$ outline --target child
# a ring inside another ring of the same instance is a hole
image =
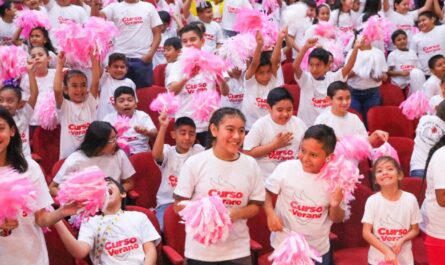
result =
[[[48,190],[44,175],[39,165],[29,157],[25,158],[22,152],[20,136],[17,132],[17,127],[10,113],[5,108],[0,108],[0,127],[2,131],[0,135],[0,164],[3,168],[8,167],[17,171],[21,176],[29,179],[33,184],[38,192],[38,195],[33,202],[33,206],[36,210],[29,214],[24,214],[20,216],[15,220],[7,219],[0,225],[0,248],[1,264],[29,264],[44,265],[49,264],[47,250],[43,233],[41,227],[46,227],[51,226],[65,217],[76,213],[83,205],[80,203],[71,203],[63,206],[54,211],[50,212],[46,210],[53,202]]]
[[[184,164],[179,175],[177,187],[174,192],[175,204],[175,210],[179,211],[183,206],[177,204],[184,200],[195,200],[204,196],[219,196],[228,209],[233,226],[229,233],[227,240],[207,246],[194,240],[190,234],[186,233],[185,250],[184,254],[189,265],[196,265],[205,262],[229,264],[251,264],[249,241],[250,242],[249,230],[246,223],[246,219],[251,218],[257,215],[264,200],[264,187],[259,167],[253,158],[239,152],[245,136],[245,118],[239,110],[231,108],[222,108],[214,112],[210,120],[209,131],[213,140],[209,143],[209,149],[191,157]]]
[[[416,131],[416,135],[414,141],[414,147],[411,159],[410,166],[410,176],[419,177],[424,177],[425,169],[425,165],[429,153],[431,148],[445,135],[445,101],[443,101],[437,106],[435,115],[425,115],[421,117],[417,126]]]
[[[22,147],[22,151],[25,156],[31,156],[29,129],[30,120],[34,110],[39,92],[37,87],[36,74],[34,69],[36,64],[38,64],[37,60],[33,58],[28,62],[27,67],[29,86],[29,96],[26,101],[22,101],[22,89],[13,85],[6,85],[0,88],[0,105],[8,111],[13,118],[19,132],[17,132],[21,139]]]
[[[358,52],[360,39],[353,48],[351,55],[344,66],[336,72],[330,72],[329,69],[330,65],[329,60],[330,56],[329,52],[322,48],[316,48],[311,51],[308,58],[308,72],[302,70],[300,66],[305,55],[311,47],[314,47],[317,42],[317,38],[312,38],[307,40],[301,51],[293,63],[293,67],[296,79],[298,84],[301,89],[300,101],[298,115],[308,126],[313,124],[317,116],[329,106],[329,102],[327,98],[326,92],[328,85],[335,81],[345,81],[354,65]]]
[[[180,171],[185,161],[192,156],[203,151],[204,149],[201,145],[195,144],[196,138],[196,126],[192,119],[185,117],[178,118],[175,122],[174,129],[171,133],[171,137],[175,140],[176,145],[172,146],[165,144],[165,137],[169,123],[169,119],[164,113],[159,116],[160,128],[152,150],[153,158],[160,167],[162,174],[162,180],[157,195],[157,199],[156,215],[161,227],[163,231],[164,215],[165,209],[174,202],[173,196],[173,192],[177,184]]]
[[[391,36],[391,39],[396,49],[392,51],[389,55],[387,59],[388,69],[388,76],[391,77],[391,83],[396,85],[403,89],[406,95],[409,95],[406,92],[407,87],[409,86],[410,94],[414,92],[419,90],[425,81],[424,73],[419,69],[420,65],[418,58],[415,52],[407,48],[408,41],[408,37],[407,33],[403,30],[400,29],[393,32]]]
[[[124,199],[126,198],[126,192],[122,185],[112,178],[106,177],[109,197],[105,210],[103,208],[101,214],[90,218],[81,224],[78,239],[76,239],[68,229],[63,222],[59,222],[55,227],[63,243],[72,256],[76,258],[83,259],[89,254],[90,259],[94,265],[105,264],[119,264],[123,263],[138,264],[147,264],[152,265],[156,264],[157,255],[156,246],[161,240],[158,233],[145,214],[137,211],[125,211]]]
[[[267,97],[267,107],[269,114],[257,120],[253,125],[247,136],[243,147],[246,154],[256,158],[262,172],[263,177],[266,178],[270,175],[279,163],[288,160],[292,160],[297,158],[297,152],[304,134],[307,128],[303,121],[293,115],[293,98],[289,91],[282,87],[278,87],[271,90]]]
[[[432,114],[436,113],[436,110],[439,104],[444,100],[445,100],[445,75],[444,75],[441,80],[440,91],[440,93],[430,98],[429,104],[432,110],[433,110]]]
[[[315,248],[322,257],[322,262],[316,265],[326,265],[331,264],[329,236],[332,223],[337,223],[343,220],[345,213],[342,203],[342,190],[338,188],[332,193],[327,192],[328,183],[318,177],[322,168],[330,158],[335,148],[336,137],[332,128],[324,125],[314,125],[305,132],[298,156],[299,160],[291,160],[281,163],[266,180],[266,201],[264,206],[267,217],[267,223],[271,233],[271,246],[276,249],[285,238],[287,234],[282,230],[286,229],[303,234],[311,247]],[[274,210],[272,199],[272,195],[278,195]]]
[[[165,40],[164,45],[164,50],[163,54],[165,58],[167,63],[170,64],[176,62],[180,54],[182,47],[181,40],[176,37],[172,37]]]
[[[14,19],[16,15],[16,9],[12,1],[8,0],[6,0],[2,3],[0,3],[0,45],[12,45],[12,38],[16,30],[16,26],[14,22]]]
[[[427,98],[430,99],[434,96],[440,94],[441,81],[445,76],[445,58],[442,54],[438,54],[431,57],[428,62],[428,65],[430,69],[431,73],[431,75],[423,85],[423,90]]]
[[[228,95],[221,97],[221,107],[230,107],[240,109],[242,108],[243,101],[245,92],[244,83],[244,78],[245,72],[237,68],[232,68],[228,73],[230,78],[227,82],[229,89]]]
[[[219,83],[220,92],[224,96],[228,94],[228,87],[225,79],[219,80],[211,80],[206,76],[198,71],[197,70],[196,75],[191,78],[184,78],[182,71],[183,67],[179,61],[177,61],[170,66],[166,78],[166,85],[168,90],[178,96],[182,105],[180,107],[175,116],[177,118],[185,116],[192,117],[194,110],[192,98],[193,94],[208,90],[216,90],[217,83]],[[181,29],[179,33],[183,47],[200,49],[203,47],[205,40],[202,31],[196,26],[188,25]],[[208,122],[196,122],[197,130],[197,138],[201,144],[205,143],[207,135],[206,129]]]
[[[368,263],[372,265],[377,265],[386,262],[386,264],[414,264],[413,254],[411,248],[411,240],[415,238],[419,233],[419,224],[422,220],[420,213],[419,206],[416,197],[412,194],[399,189],[399,183],[403,177],[403,172],[400,165],[393,157],[383,156],[374,161],[373,171],[373,175],[380,191],[370,196],[367,200],[365,207],[364,215],[362,219],[363,227],[363,238],[371,245],[368,254]]]
[[[368,138],[368,133],[363,123],[357,115],[353,114],[348,111],[351,104],[351,93],[349,88],[345,82],[339,81],[335,81],[328,86],[327,94],[331,103],[331,107],[319,115],[315,121],[315,124],[323,124],[332,127],[338,139],[348,136],[354,135],[366,137],[373,146],[377,146],[388,140],[388,133],[380,130],[375,130]]]
[[[325,22],[329,22],[330,18],[330,15],[331,11],[328,5],[324,3],[319,5],[316,10],[317,10],[316,12],[317,18],[317,22],[321,22],[319,21]]]
[[[330,23],[336,27],[341,31],[342,31],[346,33],[352,33],[356,26],[359,13],[356,12],[352,10],[353,4],[353,0],[342,0],[338,1],[339,5],[336,9],[331,12],[330,19]]]
[[[96,109],[98,104],[97,100],[98,92],[100,68],[98,60],[92,55],[92,78],[91,87],[88,93],[87,88],[87,78],[84,73],[78,70],[70,70],[64,75],[62,70],[66,60],[64,52],[59,52],[54,84],[54,90],[57,109],[60,109],[59,114],[61,125],[60,159],[64,159],[77,149],[84,137],[87,129],[90,124],[96,117]],[[67,100],[65,96],[69,98]]]
[[[73,153],[66,159],[49,186],[50,190],[52,196],[56,196],[58,192],[60,184],[72,173],[76,172],[93,165],[97,166],[108,176],[123,184],[123,186],[127,192],[133,188],[133,181],[131,178],[135,172],[134,168],[123,151],[119,149],[116,142],[117,138],[116,130],[110,123],[101,121],[94,121],[88,128],[87,132],[83,141],[78,150]]]
[[[221,26],[217,22],[213,21],[213,13],[212,4],[207,0],[203,6],[198,6],[196,7],[198,19],[190,14],[190,10],[191,0],[186,0],[184,4],[183,11],[185,19],[189,22],[200,20],[205,26],[205,32],[204,36],[205,40],[205,43],[202,49],[208,51],[213,52],[222,45],[223,41],[223,34]]]
[[[150,147],[148,144],[150,138],[152,139],[156,138],[157,130],[150,117],[144,112],[136,109],[137,105],[134,89],[126,86],[119,86],[114,92],[114,97],[115,101],[114,103],[115,111],[106,115],[103,120],[112,124],[114,124],[118,121],[119,117],[125,117],[129,119],[129,125],[130,127],[121,137],[125,138],[130,147],[130,154],[137,154],[137,153],[150,151]]]
[[[263,37],[259,31],[256,36],[257,45],[251,62],[246,71],[244,83],[245,92],[241,109],[246,116],[246,130],[249,131],[256,120],[266,115],[267,115],[267,95],[271,89],[280,85],[277,76],[278,70],[280,65],[281,49],[281,45],[288,29],[284,29],[279,35],[272,55],[268,52],[262,51],[263,47]]]
[[[115,99],[113,95],[115,91],[118,87],[124,86],[131,87],[134,91],[136,88],[136,86],[132,80],[126,77],[128,69],[127,60],[125,55],[121,53],[114,53],[109,56],[108,60],[108,64],[107,71],[102,74],[99,84],[100,95],[99,100],[97,112],[97,120],[101,120],[108,114],[114,112],[114,107]]]
[[[153,58],[153,69],[158,65],[167,63],[166,62],[166,60],[164,56],[165,43],[166,39],[177,36],[176,35],[176,31],[172,31],[170,27],[171,21],[171,17],[169,13],[165,11],[159,11],[158,13],[161,20],[163,24],[159,27],[161,27],[161,38],[160,45],[159,45]]]

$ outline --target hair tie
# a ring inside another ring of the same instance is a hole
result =
[[[4,80],[2,86],[5,87],[7,86],[20,89],[20,84],[19,79],[6,79],[8,80]]]

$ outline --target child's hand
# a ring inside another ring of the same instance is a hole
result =
[[[166,113],[164,112],[160,113],[160,114],[158,118],[160,126],[161,127],[167,128],[169,124],[170,121]]]
[[[307,39],[307,40],[305,44],[305,47],[309,49],[310,48],[314,47],[317,43],[318,42],[318,38],[311,38]]]
[[[360,48],[364,43],[364,39],[366,39],[362,36],[358,36],[355,43],[353,48],[356,49]]]
[[[402,236],[401,239],[400,237],[392,247],[393,252],[397,255],[398,254],[400,253],[402,246],[405,242],[405,241]]]
[[[293,139],[293,134],[290,132],[279,132],[275,137],[273,141],[274,149],[277,149],[288,146],[290,145]]]
[[[285,39],[288,35],[288,28],[287,26],[283,28],[280,32],[278,36],[278,39]]]
[[[281,231],[283,230],[283,226],[281,221],[277,215],[273,212],[267,216],[267,223],[268,227],[271,232]]]
[[[66,61],[65,53],[62,51],[60,52],[59,53],[57,57],[57,65],[61,66],[62,68],[65,65]]]
[[[16,220],[6,218],[3,223],[4,224],[0,225],[0,229],[7,230],[12,230],[18,227],[19,226],[19,222]]]
[[[333,207],[338,207],[342,201],[343,199],[343,192],[341,188],[339,187],[337,187],[332,193],[330,197],[330,206]]]
[[[150,130],[146,130],[148,129],[142,126],[135,126],[134,129],[137,133],[144,135],[147,135],[149,131]]]
[[[409,76],[410,75],[410,71],[404,70],[400,72],[400,75],[403,76]]]
[[[398,265],[397,257],[396,256],[393,251],[389,250],[388,250],[386,254],[385,252],[385,262],[390,264],[397,265]]]
[[[27,63],[26,68],[28,73],[33,72],[35,72],[35,60],[31,58],[32,59],[27,60]]]
[[[257,31],[256,36],[256,40],[257,44],[259,47],[263,47],[264,43],[263,37],[261,32],[259,31]]]
[[[75,201],[68,203],[59,208],[64,217],[71,216],[76,214],[83,208],[84,208],[87,203],[86,201]]]

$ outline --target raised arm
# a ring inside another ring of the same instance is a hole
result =
[[[434,12],[439,18],[439,20],[442,20],[444,16],[444,15],[441,8],[438,0],[433,0],[433,8]]]
[[[253,56],[252,61],[249,66],[246,72],[246,78],[247,80],[251,79],[254,75],[259,65],[260,61],[261,54],[263,46],[264,43],[262,34],[258,31],[256,35],[256,39],[257,45]]]
[[[190,15],[191,1],[192,0],[187,0],[185,1],[184,1],[182,10],[184,18],[185,18],[187,21]]]
[[[91,57],[92,67],[92,78],[90,90],[91,95],[95,98],[99,97],[98,96],[99,86],[100,77],[101,73],[101,69],[99,60],[97,56],[96,55],[92,55]]]
[[[35,64],[34,60],[30,61],[28,61],[27,66],[27,71],[29,79],[30,95],[30,96],[28,100],[28,104],[34,109],[37,100],[38,94],[38,84],[37,84],[34,66]]]
[[[281,63],[281,52],[283,40],[287,37],[287,27],[286,27],[282,29],[278,36],[277,41],[272,54],[271,59],[272,68],[272,72],[276,77],[277,73],[277,72]]]
[[[343,77],[346,78],[350,72],[351,72],[356,61],[357,56],[359,48],[360,48],[363,43],[363,38],[357,38],[356,43],[355,41],[354,47],[352,51],[351,55],[346,63],[341,70],[342,72]]]
[[[305,44],[301,49],[298,54],[293,64],[293,69],[297,79],[301,79],[300,78],[303,72],[300,65],[301,65],[303,59],[307,51],[312,47],[314,47],[318,40],[317,38],[310,38],[309,40],[308,38]]]
[[[56,70],[56,72],[54,82],[54,91],[56,104],[57,108],[60,108],[62,104],[63,100],[63,68],[66,61],[65,55],[63,51],[61,51],[58,55]]]
[[[90,16],[101,17],[105,19],[106,19],[106,15],[102,12],[100,10],[102,5],[101,0],[93,0],[92,3],[91,7],[91,11]]]
[[[383,10],[384,12],[388,12],[390,8],[389,1],[390,0],[383,0]]]
[[[73,257],[78,258],[85,258],[88,254],[90,251],[90,246],[85,242],[78,241],[72,234],[68,229],[63,222],[59,222],[53,226],[55,227],[55,228],[58,233],[60,238],[68,251]]]
[[[158,163],[162,163],[164,159],[163,152],[165,141],[165,137],[169,123],[169,119],[167,116],[165,112],[159,115],[159,131],[153,146],[152,153],[154,160]]]
[[[426,0],[424,6],[418,9],[417,12],[419,14],[426,11],[433,10],[434,10],[435,13],[436,11],[436,9],[433,9],[433,0],[427,0]],[[440,14],[441,12],[443,17],[443,14],[441,10],[440,9]],[[437,15],[440,17],[440,16],[438,13]],[[437,0],[434,0],[435,1]]]

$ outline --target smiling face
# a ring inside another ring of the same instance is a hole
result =
[[[21,106],[21,101],[16,91],[15,92],[13,88],[4,88],[0,90],[0,106],[4,108],[13,116],[16,114],[16,110],[20,108]]]
[[[402,181],[403,176],[402,172],[395,166],[393,161],[389,160],[383,160],[373,166],[376,168],[374,169],[376,182],[382,189],[387,188],[391,188],[398,187],[398,183],[401,179]]]
[[[434,28],[435,18],[431,18],[427,16],[423,15],[418,17],[418,26],[420,31],[423,32],[428,32],[432,30]]]
[[[125,78],[128,69],[126,64],[125,61],[119,60],[117,60],[113,62],[108,67],[108,71],[111,77],[117,80],[121,80]]]
[[[322,168],[326,162],[328,156],[326,152],[323,148],[323,144],[315,139],[311,138],[303,140],[301,144],[299,152],[298,157],[302,164],[304,172],[315,174],[319,173]]]
[[[243,143],[245,136],[245,121],[238,116],[230,115],[226,115],[219,123],[218,125],[212,124],[210,126],[210,130],[214,138],[216,138],[214,145],[214,151],[217,156],[232,159],[236,159]]]
[[[333,98],[329,100],[331,100],[331,110],[334,114],[339,116],[343,116],[347,113],[351,103],[351,95],[350,91],[346,89],[347,90],[338,90],[335,94]]]
[[[65,88],[65,93],[67,93],[71,101],[75,102],[76,103],[81,103],[85,101],[88,94],[87,85],[87,80],[84,75],[78,74],[74,74],[68,78],[67,85]]]
[[[272,119],[274,122],[280,125],[285,125],[291,118],[293,114],[293,102],[287,99],[285,99],[277,102],[271,107],[267,106]]]

